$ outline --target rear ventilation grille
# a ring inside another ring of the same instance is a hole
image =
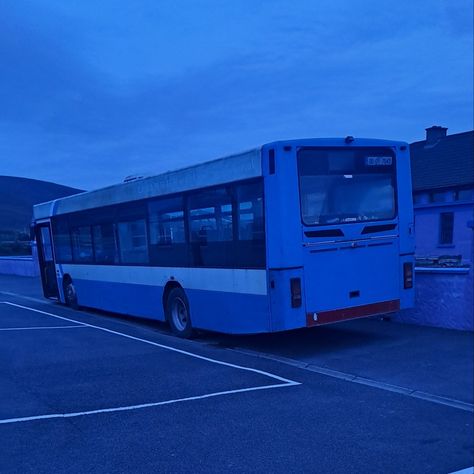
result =
[[[364,227],[364,228],[361,234],[367,234],[380,232],[393,230],[396,228],[396,224],[384,224],[382,225],[378,225],[368,226]]]
[[[343,237],[344,233],[339,229],[328,229],[324,230],[312,231],[307,231],[304,233],[306,237]]]

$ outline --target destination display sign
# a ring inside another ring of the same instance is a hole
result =
[[[367,156],[365,159],[365,164],[368,166],[391,166],[392,164],[392,157],[386,156]]]

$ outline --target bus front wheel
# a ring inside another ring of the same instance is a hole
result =
[[[176,335],[183,338],[189,338],[193,336],[194,332],[191,321],[188,299],[183,289],[179,287],[171,289],[167,299],[166,310],[166,317],[170,325],[172,332]]]
[[[72,281],[68,280],[70,281],[65,282],[64,287],[64,293],[65,301],[66,305],[74,309],[78,309],[77,296],[76,291]]]

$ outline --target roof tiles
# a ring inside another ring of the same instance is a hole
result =
[[[474,131],[460,133],[446,136],[440,140],[433,146],[426,146],[426,140],[415,142],[410,145],[413,191],[418,191],[474,185]]]

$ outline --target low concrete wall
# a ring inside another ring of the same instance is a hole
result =
[[[0,257],[0,274],[6,274],[24,276],[39,276],[39,268],[37,263],[31,255],[26,257]]]
[[[473,269],[437,268],[418,268],[416,272],[416,307],[396,314],[392,319],[401,322],[463,330],[474,330]]]

